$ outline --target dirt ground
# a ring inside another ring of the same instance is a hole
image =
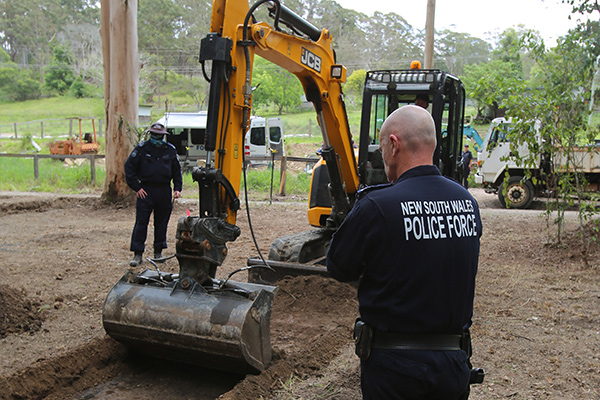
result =
[[[271,325],[274,361],[261,375],[244,377],[180,366],[134,355],[106,335],[100,321],[105,295],[128,268],[130,235],[135,213],[134,207],[107,207],[95,196],[63,196],[52,194],[23,194],[0,192],[0,392],[0,399],[89,399],[144,398],[199,399],[360,399],[358,359],[352,354],[351,327],[358,311],[354,288],[325,278],[307,277],[283,280],[275,301]],[[502,210],[495,197],[473,189],[481,207],[484,226],[473,323],[474,366],[486,369],[485,383],[473,386],[470,399],[600,399],[600,300],[598,247],[588,249],[588,266],[583,264],[581,246],[577,237],[575,215],[570,213],[563,245],[547,245],[546,223],[540,216],[542,205],[536,202],[536,210]],[[278,236],[307,229],[305,202],[276,200],[271,205],[267,202],[251,202],[251,221],[260,247],[265,255],[271,242]],[[243,235],[229,245],[229,256],[217,276],[224,277],[233,270],[246,265],[246,258],[257,254],[248,227],[248,219],[243,209],[237,219]],[[169,254],[173,254],[177,218],[198,209],[196,200],[179,200],[169,226]],[[163,268],[177,270],[176,261],[172,260]]]

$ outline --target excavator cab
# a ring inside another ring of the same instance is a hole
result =
[[[360,187],[387,183],[382,157],[379,148],[379,132],[384,121],[394,110],[408,104],[417,104],[427,109],[432,115],[435,122],[437,137],[437,145],[433,161],[439,168],[443,175],[458,180],[461,170],[459,166],[462,137],[461,127],[464,116],[465,91],[463,85],[459,79],[445,72],[437,70],[407,69],[405,70],[389,70],[371,71],[367,73],[364,85],[358,153],[358,168]],[[324,163],[318,163],[313,171],[308,212],[310,224],[317,227],[324,227],[331,211],[331,200],[328,192],[329,176]]]
[[[441,70],[414,69],[369,71],[366,76],[363,95],[358,153],[358,168],[359,188],[388,182],[384,169],[383,159],[379,149],[379,133],[382,125],[388,115],[398,108],[408,104],[417,104],[425,108],[431,113],[435,123],[437,138],[437,144],[433,161],[439,168],[443,175],[459,181],[462,170],[459,166],[462,140],[462,122],[464,118],[465,100],[465,88],[459,79]],[[269,263],[275,271],[257,270],[249,272],[253,282],[274,282],[286,275],[298,275],[310,273],[327,274],[323,264],[330,239],[337,226],[331,223],[333,214],[337,214],[331,186],[343,186],[344,182],[338,182],[341,174],[333,174],[335,179],[331,180],[330,165],[322,158],[313,169],[309,199],[308,220],[315,229],[278,238],[272,244],[269,254]],[[354,203],[356,192],[347,192],[350,205]],[[247,264],[254,265],[260,261],[252,257]],[[338,216],[338,220],[344,219]]]
[[[361,185],[368,186],[387,182],[383,168],[381,156],[378,150],[379,132],[384,120],[396,109],[408,104],[416,104],[427,109],[431,113],[435,123],[437,138],[437,144],[433,161],[439,168],[443,175],[459,181],[461,170],[459,166],[462,138],[462,122],[464,118],[465,100],[465,88],[459,79],[441,70],[409,69],[411,70],[395,70],[373,71],[367,73],[364,88],[361,118],[359,157],[359,173]]]

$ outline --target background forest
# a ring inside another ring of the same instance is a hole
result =
[[[13,102],[52,96],[103,97],[102,45],[99,34],[100,11],[98,2],[91,0],[3,0],[0,4],[0,102]],[[199,43],[209,30],[212,2],[208,0],[154,0],[138,2],[139,55],[143,66],[140,76],[140,103],[164,107],[168,98],[171,110],[192,110],[205,109],[207,86],[198,63]],[[333,0],[288,0],[284,4],[318,27],[332,31],[338,61],[348,68],[348,79],[345,89],[350,105],[359,102],[365,70],[407,68],[412,60],[423,58],[424,30],[415,28],[399,15],[394,13],[384,14],[376,12],[371,16],[343,8]],[[469,94],[473,96],[479,109],[497,104],[497,88],[486,78],[493,75],[528,80],[535,74],[536,62],[522,46],[524,38],[541,42],[538,34],[523,27],[515,27],[501,33],[492,43],[465,33],[446,30],[436,32],[434,66],[460,77],[465,83]],[[295,110],[301,103],[302,88],[294,77],[273,64],[257,58],[252,84],[261,86],[254,94],[255,107],[272,106],[278,113]],[[585,56],[589,68],[598,54],[598,22],[574,32],[565,40],[579,48],[586,47]],[[267,20],[266,7],[261,7],[257,13],[258,19]],[[593,13],[594,9],[578,11]],[[586,35],[587,40],[581,41],[582,34]],[[581,8],[589,2],[582,1]]]

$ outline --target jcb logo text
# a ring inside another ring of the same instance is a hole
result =
[[[318,72],[321,72],[321,58],[304,48],[302,48],[301,51],[301,63],[313,69]]]

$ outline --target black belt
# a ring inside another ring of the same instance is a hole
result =
[[[407,334],[386,332],[374,330],[373,334],[372,343],[373,348],[401,350],[418,350],[441,351],[450,351],[465,350],[464,335],[452,334]]]

